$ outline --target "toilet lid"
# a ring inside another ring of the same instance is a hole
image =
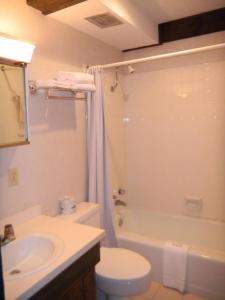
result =
[[[109,248],[101,247],[101,260],[96,266],[95,270],[97,274],[103,277],[114,279],[120,279],[129,280],[142,277],[147,275],[151,270],[151,266],[147,259],[136,253],[130,250],[122,248]]]

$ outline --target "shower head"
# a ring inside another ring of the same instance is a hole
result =
[[[128,65],[128,70],[130,74],[133,74],[135,70],[131,65]]]

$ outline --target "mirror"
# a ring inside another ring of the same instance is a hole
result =
[[[27,108],[26,99],[26,65],[22,63],[15,63],[5,62],[4,60],[0,60],[0,147],[6,147],[18,145],[28,144]]]

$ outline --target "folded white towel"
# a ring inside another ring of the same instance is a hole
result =
[[[78,91],[95,91],[96,89],[95,85],[93,84],[78,84],[66,82],[61,82],[57,80],[37,80],[36,82],[36,86],[38,89],[45,88],[59,88],[71,90]]]
[[[36,86],[38,89],[45,88],[61,88],[70,89],[72,85],[73,84],[69,83],[70,84],[62,82],[55,80],[37,80],[36,82]]]
[[[84,91],[96,91],[96,86],[93,84],[76,84],[73,86],[75,86],[77,90]]]
[[[165,286],[175,288],[182,292],[184,292],[185,288],[186,278],[187,256],[188,252],[188,246],[186,245],[170,242],[166,242],[163,253],[163,283]]]
[[[72,72],[58,71],[57,76],[57,80],[61,82],[68,82],[80,84],[94,84],[94,76],[90,74],[86,73],[78,72]]]

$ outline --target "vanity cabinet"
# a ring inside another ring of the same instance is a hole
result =
[[[98,243],[81,257],[62,272],[55,278],[29,299],[32,300],[81,300],[96,300],[95,270],[95,266],[100,260],[100,244]]]

